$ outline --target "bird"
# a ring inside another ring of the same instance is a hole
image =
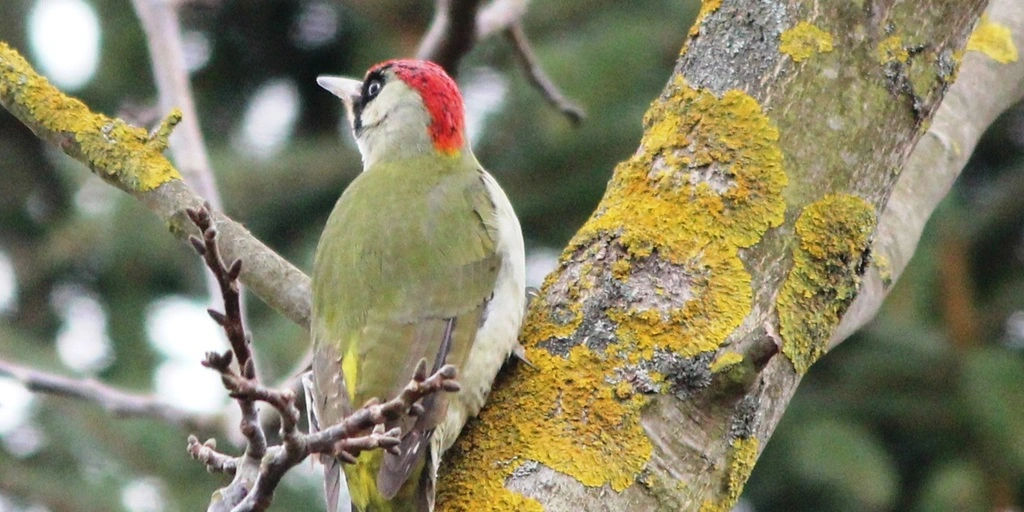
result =
[[[399,58],[372,66],[361,80],[332,76],[318,76],[318,84],[341,100],[362,159],[363,170],[343,191],[328,219],[316,249],[312,278],[311,335],[314,353],[309,398],[316,428],[330,427],[371,398],[386,400],[396,395],[409,382],[418,363],[425,359],[436,371],[442,363],[456,366],[459,392],[434,394],[422,399],[423,413],[402,420],[400,443],[394,453],[378,450],[362,452],[354,464],[343,464],[332,456],[323,456],[327,512],[339,511],[343,471],[352,509],[358,512],[432,512],[441,454],[452,446],[468,419],[478,414],[501,367],[516,348],[526,302],[524,244],[520,223],[503,189],[475,158],[466,134],[464,101],[455,82],[436,62]]]

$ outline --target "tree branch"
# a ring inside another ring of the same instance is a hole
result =
[[[875,263],[865,276],[861,292],[850,308],[832,339],[832,345],[838,344],[873,318],[912,257],[931,213],[948,192],[963,169],[984,132],[999,115],[1024,98],[1024,62],[1018,58],[1008,62],[999,62],[991,53],[1001,49],[988,46],[991,42],[969,47],[962,61],[957,81],[953,84],[927,132],[914,150],[881,217],[874,247]],[[980,29],[1005,30],[1003,42],[1010,45],[1024,43],[1024,13],[1016,0],[992,0]]]
[[[729,510],[735,505],[760,453],[776,427],[803,374],[827,351],[830,339],[859,290],[878,219],[918,138],[954,79],[955,61],[987,1],[895,0],[867,11],[842,3],[770,0],[705,2],[667,84],[644,117],[644,135],[635,153],[616,167],[600,205],[570,243],[532,305],[520,340],[536,370],[522,370],[496,386],[478,420],[464,432],[441,467],[438,510]]]
[[[92,172],[112,185],[130,194],[153,211],[175,236],[183,239],[196,231],[184,212],[189,208],[199,208],[204,200],[181,180],[179,173],[162,154],[172,127],[182,118],[180,112],[174,111],[155,134],[148,134],[145,130],[91,111],[82,103],[61,93],[42,77],[14,50],[0,41],[0,103],[38,136],[89,167]],[[244,255],[248,265],[239,278],[253,292],[273,308],[304,328],[308,328],[310,305],[310,286],[308,277],[256,239],[244,227],[215,211],[212,218],[222,238],[220,246],[225,258],[238,259]]]
[[[186,210],[189,219],[200,231],[202,239],[191,236],[189,240],[195,251],[202,256],[207,267],[214,276],[223,299],[225,312],[221,313],[211,308],[208,312],[212,319],[223,329],[231,347],[230,351],[223,354],[208,352],[203,365],[218,371],[226,388],[236,392],[259,386],[250,347],[250,340],[245,331],[241,314],[237,280],[241,272],[242,259],[234,259],[230,265],[226,266],[216,243],[217,232],[212,223],[209,204],[200,208]],[[254,460],[260,460],[266,452],[267,440],[259,420],[255,397],[234,394],[242,413],[241,430],[247,441],[246,456]],[[271,405],[283,405],[287,411],[288,396],[282,396]],[[230,368],[233,355],[239,369],[237,373]],[[269,396],[269,391],[261,396]],[[289,397],[294,402],[294,394]]]
[[[205,465],[208,472],[213,473],[224,473],[232,476],[236,473],[238,460],[237,458],[221,453],[216,450],[216,440],[212,438],[203,443],[199,443],[198,438],[193,435],[189,435],[187,439],[187,450],[193,459],[200,461]]]
[[[30,391],[77,399],[96,404],[105,410],[119,417],[134,417],[155,419],[174,426],[192,429],[202,429],[209,428],[213,422],[213,417],[195,414],[161,402],[152,396],[130,393],[111,387],[91,378],[78,379],[40,371],[0,360],[0,375],[6,375],[18,381]]]
[[[528,79],[541,94],[550,105],[558,110],[570,120],[574,125],[578,125],[585,117],[585,113],[582,108],[566,98],[542,68],[519,21],[515,21],[506,31],[507,38],[513,46],[515,55]]]

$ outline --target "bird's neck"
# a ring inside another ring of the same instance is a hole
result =
[[[368,170],[379,164],[396,162],[413,158],[435,156],[440,159],[450,159],[456,161],[467,157],[473,159],[471,150],[467,141],[463,141],[460,148],[439,147],[431,133],[428,118],[414,108],[399,108],[390,112],[386,123],[382,122],[372,126],[367,126],[356,139],[362,157],[364,170]]]
[[[468,144],[463,146],[459,151],[450,152],[437,150],[429,141],[417,141],[411,144],[393,144],[388,147],[365,147],[360,143],[360,150],[362,155],[364,172],[377,168],[407,165],[414,168],[428,163],[432,167],[438,166],[452,168],[471,168],[479,165]]]

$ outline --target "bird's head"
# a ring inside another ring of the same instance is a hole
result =
[[[434,153],[454,157],[466,149],[464,129],[465,119],[462,98],[455,83],[439,65],[428,61],[416,60],[391,60],[376,65],[369,69],[362,81],[334,76],[318,76],[317,81],[319,85],[341,99],[345,106],[351,126],[366,168],[379,161]]]

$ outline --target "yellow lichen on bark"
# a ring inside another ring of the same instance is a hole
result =
[[[716,357],[711,363],[709,368],[712,372],[717,373],[730,368],[742,362],[743,358],[742,354],[735,352],[724,352]]]
[[[806,21],[802,21],[792,28],[785,31],[780,37],[779,51],[789,56],[796,62],[800,62],[809,58],[816,53],[830,53],[833,49],[833,38],[829,33]]]
[[[663,308],[636,303],[622,309],[611,309],[606,312],[609,318],[617,324],[617,336],[631,348],[629,352],[631,363],[652,359],[657,349],[667,350],[676,354],[689,357],[717,349],[728,333],[737,327],[749,308],[751,299],[750,278],[743,267],[737,252],[730,253],[726,247],[711,248],[701,255],[701,247],[693,246],[683,262],[674,262],[677,272],[697,277],[691,298],[678,307]]]
[[[910,56],[909,50],[906,49],[901,38],[897,36],[890,36],[882,41],[876,48],[876,58],[879,63],[884,65],[894,62],[905,63],[909,60]]]
[[[718,10],[721,6],[722,0],[702,0],[701,8],[697,16],[695,21],[691,27],[688,35],[691,37],[698,35],[700,28],[702,22],[706,16]]]
[[[986,13],[981,18],[977,26],[969,38],[967,45],[967,50],[980,52],[997,62],[1004,64],[1016,62],[1019,57],[1017,48],[1013,40],[1012,33],[1007,26],[991,21]]]
[[[598,209],[569,245],[569,252],[610,233],[625,251],[633,267],[650,259],[672,266],[675,273],[688,277],[688,294],[670,307],[653,307],[639,302],[607,313],[618,325],[618,337],[629,345],[633,360],[651,358],[656,348],[688,357],[716,349],[749,311],[751,298],[750,280],[737,251],[758,242],[765,231],[781,223],[785,206],[781,193],[786,182],[777,130],[754,99],[739,91],[728,91],[720,98],[706,91],[697,91],[677,77],[670,94],[655,102],[645,118],[646,128],[640,149],[631,159],[619,165]],[[629,284],[632,277],[620,263],[615,263],[615,277]]]
[[[736,438],[730,444],[725,492],[722,500],[707,500],[702,503],[700,512],[726,512],[732,509],[738,500],[746,483],[755,465],[758,453],[759,443],[758,438]]]
[[[450,471],[441,482],[438,501],[443,511],[470,511],[543,510],[538,503],[505,489],[504,481],[528,461],[535,461],[572,477],[587,487],[607,485],[614,491],[621,491],[628,487],[650,458],[652,448],[639,422],[639,411],[648,399],[640,394],[623,395],[605,383],[611,366],[610,358],[578,345],[564,358],[541,349],[528,350],[527,356],[534,368],[522,367],[514,382],[496,390],[479,420],[470,427],[479,431],[462,436],[445,465]]]
[[[796,233],[799,243],[793,251],[793,266],[784,283],[777,299],[782,350],[801,375],[826,352],[829,339],[858,290],[877,218],[874,208],[861,198],[846,194],[832,194],[805,207],[796,223]]]
[[[530,471],[527,462],[535,462],[569,476],[584,485],[621,491],[633,484],[647,464],[653,449],[639,421],[650,391],[636,392],[621,377],[624,368],[650,361],[658,350],[686,357],[717,349],[750,311],[752,302],[751,279],[739,256],[739,250],[757,243],[768,229],[782,224],[785,205],[781,192],[786,184],[777,130],[753,98],[737,90],[718,96],[692,87],[677,77],[665,95],[655,101],[645,118],[645,136],[633,157],[618,166],[600,206],[563,253],[559,269],[550,276],[533,304],[521,337],[534,368],[521,367],[511,381],[496,387],[482,416],[464,433],[442,469],[438,503],[442,511],[539,510],[541,505],[504,488],[508,477]],[[636,293],[604,310],[616,336],[600,349],[573,338],[583,326],[586,306],[605,279],[615,279]],[[685,294],[661,281],[673,277],[682,279]],[[651,371],[651,382],[664,393],[670,386],[658,386],[664,376]],[[718,362],[721,371],[735,365],[736,354]]]
[[[13,49],[5,43],[0,42],[0,98],[15,115],[28,117],[27,124],[34,124],[46,132],[39,136],[61,139],[59,143],[65,150],[80,154],[94,172],[101,177],[126,190],[139,192],[151,190],[172,179],[180,179],[180,175],[162,154],[170,129],[180,118],[180,113],[172,113],[156,136],[152,137],[143,129],[91,111],[81,101],[64,95],[41,76]]]
[[[883,253],[875,250],[873,258],[873,265],[877,270],[883,285],[887,287],[891,285],[893,280],[892,267],[889,258]]]

